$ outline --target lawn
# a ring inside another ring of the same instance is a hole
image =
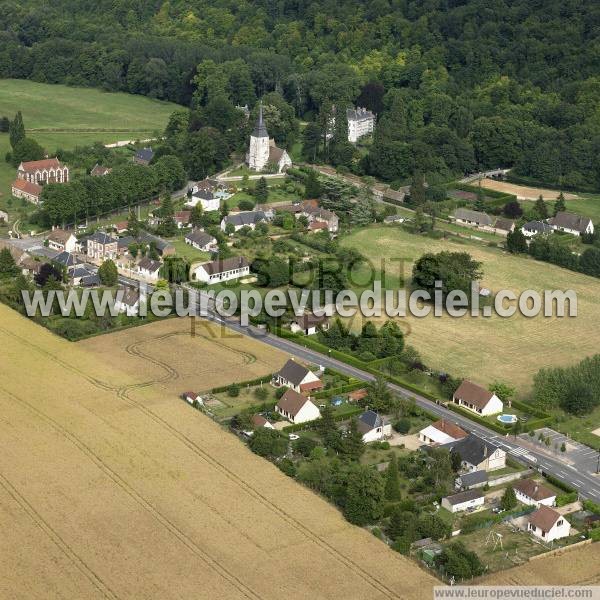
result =
[[[434,368],[447,371],[458,377],[469,377],[484,385],[499,379],[515,386],[522,397],[530,388],[533,376],[541,367],[573,364],[585,356],[596,353],[600,345],[600,330],[596,325],[600,287],[599,280],[525,257],[509,255],[498,249],[467,242],[458,243],[452,239],[437,240],[408,233],[400,228],[374,226],[354,233],[342,239],[342,245],[358,249],[371,260],[375,269],[380,269],[381,259],[399,259],[400,263],[391,264],[388,270],[410,282],[413,262],[424,253],[445,250],[467,252],[483,263],[484,276],[481,284],[495,291],[502,289],[522,290],[573,289],[578,295],[578,316],[574,318],[547,318],[542,316],[527,318],[518,315],[508,318],[493,316],[489,318],[467,316],[460,319],[447,316],[419,318],[411,316],[399,319],[407,334],[407,343],[416,347],[428,365]],[[359,316],[353,326],[359,328],[362,320]]]
[[[181,238],[170,240],[170,243],[175,247],[176,253],[179,256],[188,259],[190,263],[204,261],[209,261],[211,257],[211,254],[207,252],[203,252],[194,248],[185,242],[182,236]]]

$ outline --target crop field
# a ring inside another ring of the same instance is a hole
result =
[[[481,181],[481,186],[484,188],[515,195],[521,200],[536,200],[541,194],[545,200],[554,200],[558,197],[560,190],[547,189],[527,186],[486,178]],[[577,195],[569,193],[563,193],[566,200],[576,199]]]
[[[484,385],[499,380],[517,386],[518,391],[524,393],[530,387],[533,374],[541,367],[572,364],[598,351],[600,344],[600,330],[596,325],[600,295],[600,281],[595,279],[525,257],[509,255],[495,248],[453,240],[435,240],[410,234],[399,228],[372,227],[357,232],[343,239],[343,244],[356,249],[366,255],[378,269],[382,259],[401,259],[408,285],[414,261],[425,253],[444,250],[469,252],[475,259],[482,262],[484,274],[482,285],[493,290],[510,289],[516,292],[531,289],[541,292],[546,289],[575,290],[578,298],[578,316],[574,318],[547,318],[541,315],[530,319],[519,315],[508,318],[493,316],[488,318],[467,316],[460,318],[452,318],[448,316],[419,318],[408,316],[400,319],[402,327],[409,332],[407,343],[416,347],[427,363],[434,368],[448,371],[456,376],[469,377]],[[398,272],[397,263],[389,263],[388,272]],[[359,318],[352,325],[356,328],[361,326]]]
[[[193,373],[187,373],[176,383],[155,383],[157,365],[143,366],[148,360],[119,353],[121,342],[115,344],[115,354],[94,353],[84,344],[69,344],[0,305],[0,343],[3,349],[0,389],[0,522],[3,527],[3,559],[1,567],[0,596],[34,599],[71,598],[239,598],[262,599],[409,598],[417,600],[431,598],[434,578],[363,530],[348,524],[335,508],[282,474],[276,467],[249,452],[236,438],[174,396],[167,388],[192,383]],[[215,385],[228,377],[211,343],[196,355],[197,381]],[[183,370],[194,364],[173,355],[176,346],[151,342],[147,351]],[[236,377],[247,378],[257,371],[235,352]],[[231,348],[250,348],[249,354],[256,354],[250,341],[231,342]]]

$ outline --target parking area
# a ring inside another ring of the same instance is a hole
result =
[[[595,450],[569,438],[564,435],[549,428],[543,428],[535,431],[534,438],[525,433],[520,436],[523,440],[533,443],[540,448],[551,452],[557,456],[563,457],[577,470],[581,472],[596,473],[598,462],[599,453]],[[544,438],[549,440],[549,445],[543,441],[539,440],[540,433]],[[564,443],[565,449],[563,453],[561,449]]]

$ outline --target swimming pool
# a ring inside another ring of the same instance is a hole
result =
[[[512,424],[516,423],[518,419],[516,415],[510,414],[502,414],[497,417],[497,420],[504,424]]]

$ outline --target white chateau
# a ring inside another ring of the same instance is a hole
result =
[[[292,166],[292,162],[286,150],[277,147],[273,139],[270,139],[263,118],[262,102],[259,109],[259,117],[253,132],[250,138],[249,150],[246,157],[246,161],[250,169],[257,171],[262,171],[269,162],[276,165],[278,174],[282,172],[287,168]]]
[[[348,137],[348,141],[352,143],[357,143],[358,139],[373,132],[375,123],[375,115],[370,111],[365,108],[358,107],[355,109],[347,109]]]

